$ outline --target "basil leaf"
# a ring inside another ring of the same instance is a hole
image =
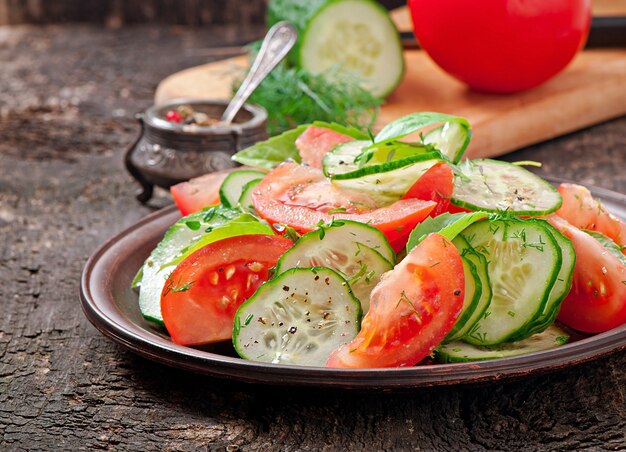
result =
[[[470,128],[468,121],[463,118],[435,112],[423,112],[421,113],[414,113],[400,118],[386,125],[376,136],[374,141],[377,143],[383,141],[398,139],[410,134],[418,131],[428,126],[444,122],[456,122],[468,129]]]
[[[479,220],[487,217],[487,213],[483,212],[473,212],[471,213],[457,213],[455,214],[445,213],[434,218],[430,217],[425,220],[414,228],[409,237],[406,247],[408,253],[416,246],[429,234],[435,232],[441,234],[449,240],[452,240],[467,227]]]
[[[297,148],[295,144],[296,139],[304,132],[309,125],[305,124],[264,141],[260,142],[240,151],[233,156],[232,160],[245,165],[260,168],[272,169],[286,160],[290,159],[296,162],[300,163],[301,159]]]
[[[356,140],[370,140],[370,136],[366,133],[353,126],[345,126],[334,122],[314,121],[313,125],[335,131],[335,132],[352,137]]]

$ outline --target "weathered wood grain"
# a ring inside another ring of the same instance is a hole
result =
[[[151,211],[137,204],[133,196],[137,187],[123,169],[123,151],[137,133],[132,114],[150,105],[156,83],[168,73],[203,62],[197,50],[210,44],[230,44],[255,30],[229,29],[194,31],[149,27],[109,31],[87,27],[19,28],[0,31],[0,266],[0,450],[316,450],[617,450],[626,448],[626,352],[564,371],[508,383],[399,393],[367,393],[267,388],[208,378],[164,367],[133,355],[100,335],[86,320],[79,308],[78,291],[81,269],[89,254],[104,240]],[[507,160],[539,160],[545,163],[539,171],[626,193],[626,118],[620,119],[506,156]],[[153,207],[169,202],[168,196],[160,191]]]

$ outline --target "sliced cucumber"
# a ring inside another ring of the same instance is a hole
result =
[[[465,285],[463,305],[456,322],[444,340],[444,342],[449,342],[457,340],[461,338],[463,334],[460,334],[467,322],[472,316],[475,309],[478,305],[482,294],[482,284],[475,264],[470,260],[462,256],[462,260],[465,278]]]
[[[557,347],[566,344],[569,340],[569,335],[565,332],[556,326],[551,325],[544,332],[533,335],[525,339],[520,341],[492,346],[477,346],[458,341],[442,345],[436,352],[436,357],[439,362],[446,363],[462,362],[486,360],[510,357],[542,351]]]
[[[570,291],[572,284],[574,267],[576,260],[576,254],[571,240],[566,237],[546,221],[545,225],[550,231],[558,245],[562,256],[562,261],[560,270],[547,302],[541,314],[533,323],[525,335],[540,333],[550,326],[555,320],[558,314],[561,303]]]
[[[487,260],[484,256],[473,249],[461,235],[455,237],[453,243],[462,256],[464,258],[472,262],[476,268],[477,274],[481,284],[481,292],[480,297],[471,314],[465,321],[463,325],[459,328],[455,336],[455,340],[464,338],[471,333],[477,322],[481,319],[491,303],[492,295],[492,289],[488,271],[488,264]]]
[[[237,207],[237,202],[241,196],[244,186],[249,182],[255,179],[263,178],[266,173],[254,170],[237,170],[230,173],[223,181],[219,191],[220,199],[221,203],[226,207]]]
[[[504,220],[488,220],[475,223],[467,228],[462,234],[472,248],[484,255],[488,261],[488,270],[493,293],[489,308],[464,340],[475,345],[494,345],[521,339],[533,326],[535,320],[542,314],[561,268],[562,258],[558,244],[543,220],[532,219],[524,220],[511,218]]]
[[[249,181],[243,186],[241,194],[237,203],[238,206],[243,212],[258,216],[253,204],[252,199],[252,194],[255,187],[259,184],[262,179],[260,178]]]
[[[346,281],[337,273],[330,269],[321,267],[304,269],[298,268],[288,270],[261,286],[253,296],[241,305],[235,316],[233,334],[233,343],[236,351],[243,358],[262,362],[291,364],[307,366],[324,366],[330,355],[335,349],[351,341],[358,334],[362,315],[360,303],[352,294]]]
[[[463,155],[470,141],[471,135],[471,131],[463,124],[456,122],[446,122],[445,124],[428,132],[424,137],[423,144],[431,144],[450,160],[454,163],[458,163]]]
[[[492,212],[506,212],[518,215],[543,215],[556,211],[561,205],[562,199],[559,193],[550,183],[521,167],[507,162],[485,159],[464,161],[459,167],[462,174],[456,175],[454,192],[451,200],[452,204],[472,210],[482,210]]]
[[[397,30],[389,17],[387,10],[373,0],[320,0],[303,2],[302,0],[271,0],[268,5],[267,21],[269,26],[282,20],[286,20],[294,24],[299,32],[299,38],[294,49],[290,55],[291,62],[313,73],[321,73],[338,66],[354,73],[363,81],[363,85],[376,96],[385,97],[399,84],[404,71],[404,64],[402,47]]]
[[[339,144],[325,155],[322,162],[324,174],[329,178],[338,174],[348,173],[357,170],[359,167],[359,162],[354,160],[361,154],[363,148],[371,143],[369,141],[361,140],[356,140]]]
[[[370,294],[372,290],[378,282],[382,274],[392,269],[395,255],[392,249],[382,233],[377,229],[362,223],[346,220],[338,220],[329,225],[308,233],[301,237],[296,244],[283,255],[278,261],[275,272],[279,274],[291,268],[324,267],[332,268],[342,275],[349,283],[354,295],[360,300],[364,314],[368,311]]]
[[[345,173],[333,178],[332,183],[339,187],[357,191],[368,194],[372,199],[380,205],[388,205],[402,198],[409,189],[428,169],[441,160],[428,153],[414,156],[413,158],[394,161],[384,164],[364,167],[349,174],[354,177],[344,179]]]

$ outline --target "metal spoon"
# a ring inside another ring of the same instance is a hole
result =
[[[277,22],[272,28],[270,28],[263,41],[260,50],[253,63],[249,72],[221,117],[221,122],[226,123],[230,123],[245,102],[258,86],[276,66],[281,61],[282,61],[297,40],[297,32],[294,26],[287,22]]]

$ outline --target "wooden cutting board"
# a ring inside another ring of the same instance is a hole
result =
[[[436,111],[466,117],[472,125],[474,133],[467,155],[471,157],[495,156],[555,137],[616,117],[626,114],[626,50],[591,50],[580,53],[565,71],[543,85],[528,91],[511,95],[490,95],[473,92],[440,69],[420,50],[405,51],[407,71],[400,85],[381,108],[377,123],[377,128],[408,113],[423,111]],[[176,98],[225,99],[230,97],[233,78],[242,76],[248,58],[240,56],[184,70],[168,77],[159,84],[155,98],[157,104]]]

